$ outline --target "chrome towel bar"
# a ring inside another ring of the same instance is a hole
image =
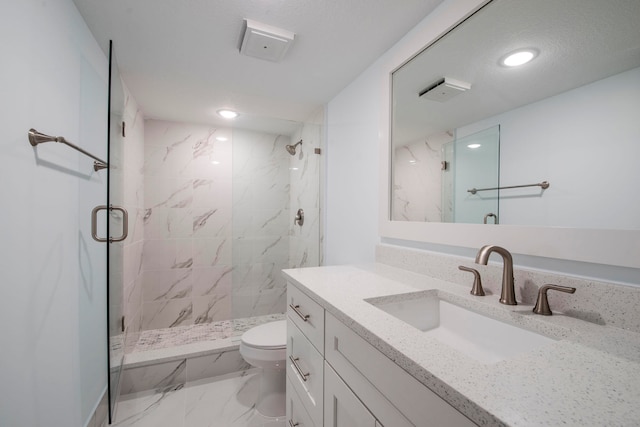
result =
[[[57,137],[48,135],[41,133],[36,130],[31,128],[28,133],[28,137],[30,144],[34,147],[41,143],[50,142],[52,141],[62,143],[78,151],[95,160],[94,165],[94,170],[97,171],[104,169],[108,167],[108,163],[79,147],[68,141],[63,137],[59,136]]]
[[[532,184],[522,185],[508,186],[489,188],[484,188],[478,189],[474,188],[466,190],[472,194],[475,194],[480,191],[498,190],[507,189],[517,188],[530,187],[538,186],[542,188],[543,189],[547,189],[550,185],[548,181],[543,181],[543,182]]]

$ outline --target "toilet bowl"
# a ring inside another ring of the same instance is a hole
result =
[[[285,394],[286,388],[285,375],[286,345],[287,341],[286,330],[286,320],[266,323],[252,328],[242,335],[239,351],[245,361],[253,366],[261,368],[260,388],[256,404],[256,408],[259,413],[268,417],[280,417],[285,415],[286,409],[286,399]]]

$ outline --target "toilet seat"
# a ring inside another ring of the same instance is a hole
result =
[[[254,349],[263,350],[277,350],[286,349],[287,340],[286,331],[286,320],[281,320],[267,323],[252,328],[244,333],[241,338],[241,344],[246,347],[250,347]]]

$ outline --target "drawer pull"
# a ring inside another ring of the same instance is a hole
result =
[[[307,321],[310,316],[311,315],[306,315],[302,313],[299,309],[299,307],[301,306],[297,305],[290,304],[289,306],[303,321],[307,322]]]
[[[299,423],[296,422],[295,424],[290,418],[289,422],[289,426],[292,427],[299,426]]]
[[[299,359],[298,357],[294,358],[293,356],[289,356],[289,358],[297,372],[302,377],[303,381],[307,382],[307,377],[311,374],[309,373],[303,373],[301,368],[300,367],[297,362]]]

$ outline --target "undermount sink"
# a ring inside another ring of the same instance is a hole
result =
[[[428,335],[480,362],[489,364],[512,358],[517,355],[537,349],[545,345],[555,342],[553,339],[483,315],[440,298],[436,290],[389,297],[368,299],[367,302],[414,327]]]

